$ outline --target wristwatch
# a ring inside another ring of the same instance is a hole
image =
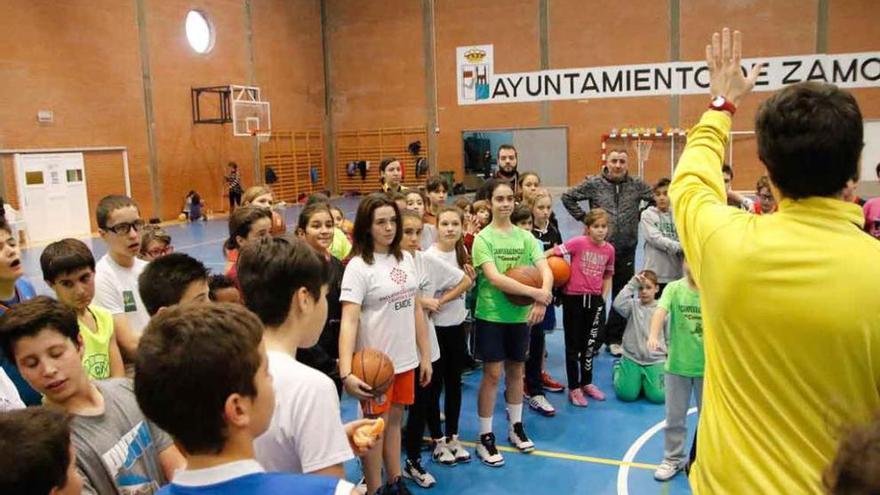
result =
[[[722,96],[716,96],[710,103],[708,108],[713,110],[720,111],[726,111],[733,115],[736,111],[736,106],[729,100]]]

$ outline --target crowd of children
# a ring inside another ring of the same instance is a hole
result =
[[[360,458],[367,493],[409,493],[404,478],[428,489],[438,482],[421,461],[423,432],[429,430],[433,462],[448,466],[472,460],[459,435],[463,372],[475,357],[483,363],[476,410],[479,426],[475,452],[481,463],[498,468],[506,462],[496,443],[493,415],[503,376],[508,441],[523,454],[537,449],[524,427],[523,404],[543,415],[554,416],[557,410],[544,393],[564,391],[545,366],[545,332],[557,328],[555,307],[561,304],[568,400],[578,408],[607,398],[592,378],[609,303],[625,322],[619,359],[613,363],[612,386],[618,400],[666,403],[665,455],[653,476],[663,482],[688,466],[685,422],[692,395],[701,408],[704,363],[701,297],[679,244],[668,195],[670,179],[657,180],[639,218],[645,265],[610,300],[617,253],[608,238],[612,215],[594,206],[583,214],[584,233],[564,240],[552,210],[552,197],[534,172],[516,172],[516,150],[508,145],[517,182],[488,179],[472,202],[462,196],[447,205],[448,183],[430,176],[423,190],[401,186],[400,161],[390,158],[382,163],[383,191],[361,199],[353,225],[323,195],[312,195],[300,213],[293,233],[288,235],[269,188],[250,187],[229,218],[225,274],[212,275],[195,257],[173,251],[170,236],[160,227],[144,225],[138,206],[127,196],[107,196],[96,207],[97,225],[109,251],[97,262],[84,242],[68,238],[47,245],[39,259],[43,277],[56,297],[38,296],[22,276],[20,255],[11,230],[0,222],[0,314],[0,345],[3,349],[0,404],[0,412],[0,449],[25,447],[17,471],[0,473],[0,488],[11,493],[189,493],[354,493],[355,486],[344,479],[343,462]],[[394,379],[381,395],[351,371],[353,352],[367,348],[383,351],[393,361]],[[757,202],[736,195],[736,204],[763,216],[776,211],[769,185],[759,180]],[[343,390],[358,400],[363,419],[343,424],[339,409]],[[547,257],[569,258],[571,278],[556,289]],[[535,288],[507,275],[509,268],[534,265],[542,284]],[[531,304],[515,305],[509,295],[526,297]],[[385,433],[364,436],[381,422]]]

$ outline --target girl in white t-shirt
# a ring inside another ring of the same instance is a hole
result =
[[[461,377],[467,354],[466,344],[467,340],[464,324],[467,313],[464,294],[459,294],[437,290],[436,294],[441,295],[446,301],[432,316],[440,348],[440,359],[435,365],[435,379],[439,384],[438,389],[445,389],[444,407],[446,436],[444,438],[448,450],[457,462],[470,462],[470,454],[464,449],[459,440],[458,435],[462,388]],[[462,270],[472,281],[476,279],[476,273],[470,262],[470,257],[463,243],[464,212],[455,206],[441,207],[438,213],[437,240],[427,251],[427,255],[436,257]],[[438,451],[435,447],[435,459]]]
[[[419,281],[414,259],[409,253],[401,251],[402,226],[396,204],[385,195],[375,193],[366,197],[359,205],[354,223],[352,257],[344,273],[340,300],[343,304],[339,344],[339,367],[344,387],[349,394],[361,400],[361,407],[367,417],[384,417],[387,426],[381,448],[375,447],[362,459],[369,494],[375,493],[382,485],[381,472],[383,459],[389,490],[397,489],[404,490],[400,464],[401,424],[404,406],[413,404],[415,388],[415,368],[420,368],[419,382],[423,386],[429,385],[432,373],[430,345],[423,309],[418,297]],[[375,397],[370,386],[351,374],[352,357],[355,350],[373,348],[388,354],[394,364],[395,378],[389,389],[379,397]]]
[[[403,229],[402,248],[413,255],[419,279],[419,295],[422,306],[426,312],[429,337],[431,342],[431,359],[434,364],[441,359],[441,351],[432,319],[448,302],[460,300],[472,283],[470,278],[459,268],[442,260],[438,256],[419,251],[422,236],[423,220],[415,211],[405,211],[402,216]],[[439,401],[442,383],[436,373],[427,387],[416,387],[414,404],[410,407],[406,427],[405,443],[407,458],[402,475],[413,480],[422,487],[430,487],[437,482],[421,465],[421,439],[427,421],[434,444],[433,458],[437,462],[447,465],[456,465],[455,455],[449,450],[441,428]]]

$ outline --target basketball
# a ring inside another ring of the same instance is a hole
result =
[[[186,219],[186,215],[185,213],[181,213],[178,217],[179,220],[181,221],[185,221]]]
[[[505,272],[505,275],[523,284],[537,288],[541,288],[543,284],[542,278],[540,272],[536,267],[528,265],[513,266]],[[512,304],[524,306],[533,304],[534,300],[530,297],[518,295],[505,294]]]
[[[553,286],[557,288],[566,284],[570,278],[571,272],[570,264],[563,258],[558,256],[551,256],[546,259],[553,274],[554,281]]]
[[[352,359],[351,373],[371,387],[376,395],[380,394],[385,392],[391,384],[394,378],[394,365],[390,358],[384,353],[378,350],[369,348],[365,348],[355,353]]]
[[[352,233],[354,225],[353,224],[350,220],[346,219],[342,221],[341,226],[341,230],[345,233],[350,235]]]

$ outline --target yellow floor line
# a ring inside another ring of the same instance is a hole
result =
[[[556,452],[539,450],[536,450],[532,452],[524,455],[537,456],[560,459],[591,463],[618,466],[622,466],[627,465],[633,468],[637,468],[649,470],[656,470],[658,465],[630,462],[625,462],[618,460]],[[504,452],[521,453],[517,448],[505,446],[496,445],[497,450]],[[470,447],[476,447],[476,442],[461,441],[461,444]]]

